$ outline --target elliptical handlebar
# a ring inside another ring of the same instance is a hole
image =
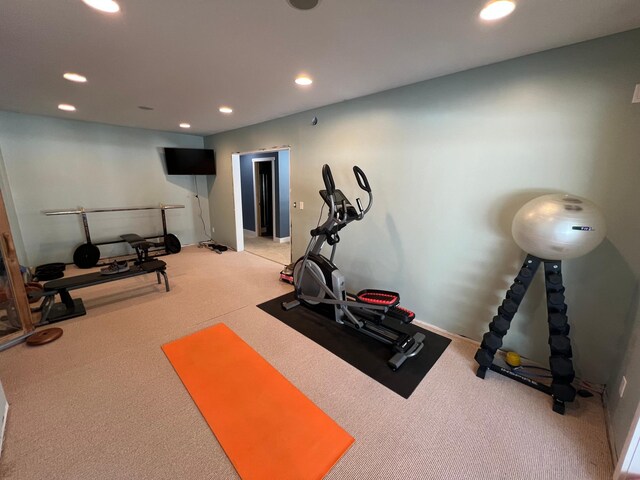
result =
[[[371,187],[366,176],[364,172],[361,168],[357,166],[353,166],[353,171],[356,178],[358,184],[361,189],[367,192],[369,197],[367,207],[363,210],[361,202],[359,198],[356,199],[357,206],[360,211],[357,220],[361,220],[364,216],[370,209],[372,207],[373,197]]]
[[[356,178],[358,184],[361,189],[364,190],[369,193],[371,192],[371,188],[367,178],[365,174],[360,167],[356,166],[353,166],[353,171]]]
[[[312,237],[317,237],[321,235],[325,235],[327,241],[331,246],[339,241],[337,233],[349,223],[354,220],[358,221],[362,219],[372,206],[373,197],[371,187],[365,174],[357,165],[352,168],[359,187],[368,193],[368,202],[367,207],[363,209],[360,198],[356,198],[357,210],[355,215],[348,212],[349,208],[356,210],[343,198],[338,203],[336,200],[336,188],[332,173],[328,164],[324,164],[322,168],[322,175],[326,190],[326,194],[320,191],[329,207],[328,218],[323,224],[311,230],[310,233]]]
[[[333,195],[335,191],[335,183],[332,174],[331,170],[328,164],[324,164],[322,168],[322,174],[326,190],[328,195]]]

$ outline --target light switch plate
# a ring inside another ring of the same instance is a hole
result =
[[[622,398],[627,385],[627,381],[625,376],[623,376],[620,384],[619,391],[619,396]]]

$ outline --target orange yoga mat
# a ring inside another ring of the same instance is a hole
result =
[[[245,342],[223,323],[164,345],[163,350],[242,479],[297,480],[322,478],[354,442],[353,438],[313,403]]]

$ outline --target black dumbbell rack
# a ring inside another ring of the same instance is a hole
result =
[[[480,347],[475,356],[475,360],[479,365],[476,375],[484,380],[487,370],[491,370],[550,395],[553,399],[553,411],[564,415],[566,402],[574,401],[576,390],[572,385],[575,375],[572,360],[572,350],[568,335],[570,328],[568,322],[561,268],[561,261],[547,260],[528,254],[518,274],[489,326],[489,330],[484,336]],[[502,347],[503,340],[520,305],[541,263],[544,264],[544,269],[548,317],[550,356],[549,360],[552,379],[551,385],[546,385],[512,370],[493,363],[496,352]]]

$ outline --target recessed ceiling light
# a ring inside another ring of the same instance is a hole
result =
[[[297,9],[304,10],[309,10],[316,7],[319,1],[320,0],[288,0],[288,3],[293,7]]]
[[[219,111],[222,113],[229,114],[233,112],[233,109],[229,107],[225,106],[223,106],[219,108]]]
[[[181,123],[179,124],[180,128],[188,129],[191,128],[191,125],[187,123]]]
[[[313,82],[311,78],[305,75],[300,75],[295,79],[295,83],[302,86],[307,86],[312,84]]]
[[[85,4],[93,8],[106,13],[115,13],[120,11],[120,7],[116,1],[112,0],[82,0]]]
[[[480,18],[487,21],[496,20],[505,17],[513,12],[516,6],[514,1],[510,0],[495,0],[486,4],[480,13]]]
[[[61,110],[71,112],[76,111],[76,107],[72,105],[68,104],[59,104],[58,107]]]
[[[85,76],[75,73],[68,72],[63,75],[64,78],[70,81],[81,83],[84,83],[88,80]]]

